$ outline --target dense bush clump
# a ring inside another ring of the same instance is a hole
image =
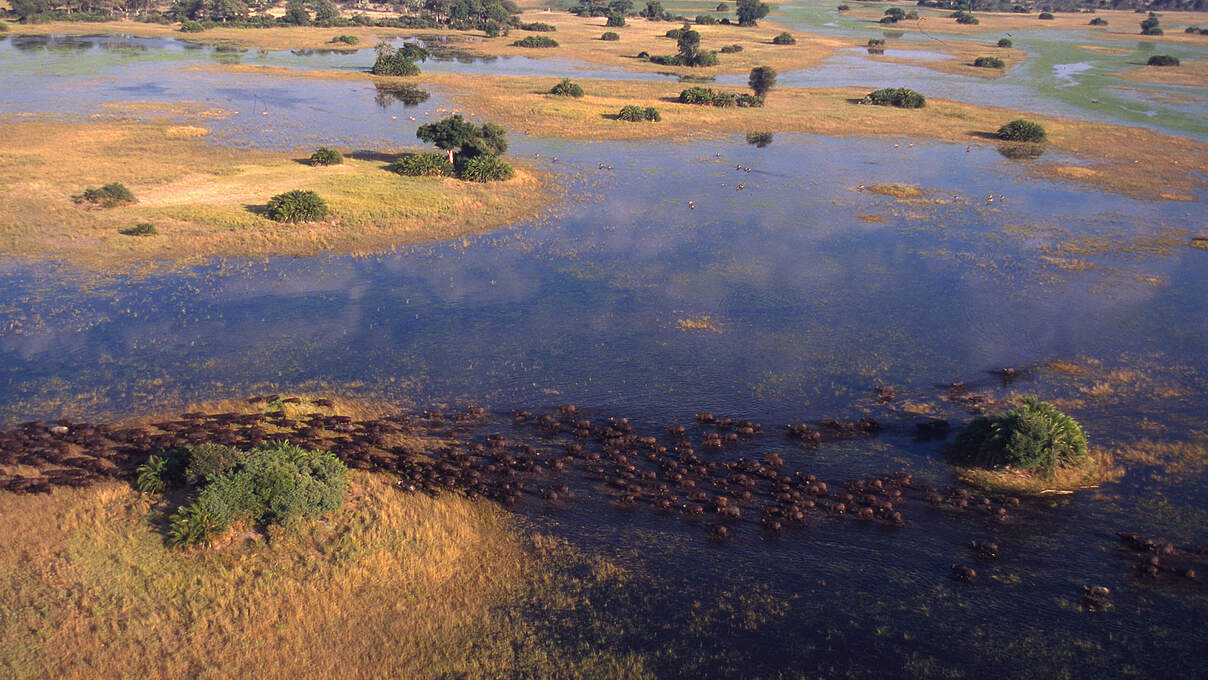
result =
[[[1180,62],[1178,58],[1170,55],[1153,55],[1147,60],[1147,65],[1154,66],[1179,66]]]
[[[1089,23],[1089,25],[1096,26],[1104,26],[1108,25],[1108,21],[1101,17],[1094,17]]]
[[[136,485],[141,491],[157,493],[173,487],[183,487],[194,499],[169,518],[168,543],[174,546],[195,545],[211,539],[239,522],[264,527],[271,525],[288,525],[303,518],[313,518],[339,508],[345,495],[347,467],[331,453],[303,449],[283,441],[248,451],[215,444],[204,444],[151,456],[137,471]]]
[[[577,98],[584,96],[583,88],[569,79],[564,79],[550,89],[549,94]]]
[[[339,151],[328,147],[318,147],[311,155],[308,160],[312,166],[323,166],[343,164],[343,156]]]
[[[998,128],[997,134],[999,138],[1007,141],[1030,142],[1043,142],[1046,138],[1046,132],[1040,124],[1026,119],[1016,119]]]
[[[77,202],[84,202],[96,204],[109,208],[136,202],[135,198],[131,191],[120,182],[107,183],[99,188],[87,188],[80,196],[76,198]]]
[[[771,7],[760,0],[737,0],[736,7],[736,12],[739,26],[755,26],[758,19],[764,18],[771,11]]]
[[[841,12],[850,10],[851,9],[849,5],[845,4],[841,4],[837,6],[837,11]]]
[[[540,22],[533,22],[531,23],[520,23],[517,27],[521,30],[536,32],[553,32],[557,30],[556,26]]]
[[[146,222],[144,222],[135,224],[134,226],[120,231],[121,234],[131,236],[141,236],[158,235],[158,231],[154,225]]]
[[[481,155],[470,158],[463,164],[459,176],[462,180],[480,182],[501,181],[511,179],[514,175],[514,170],[511,165],[496,156],[488,155]]]
[[[1208,35],[1208,28],[1203,28],[1196,26],[1190,26],[1185,29],[1185,33],[1192,34],[1204,35]]]
[[[973,66],[987,68],[1005,68],[1005,63],[1001,58],[990,56],[982,56],[976,58],[973,63]]]
[[[514,41],[512,44],[513,46],[529,48],[551,48],[558,47],[559,43],[554,39],[544,36],[529,36],[523,39]]]
[[[712,106],[725,108],[730,107],[751,108],[760,107],[764,104],[758,97],[744,93],[738,94],[719,91],[699,86],[695,86],[682,90],[677,101],[687,104]]]
[[[609,31],[602,34],[600,38],[603,41],[620,41],[620,35],[615,32]]]
[[[6,22],[0,21],[0,32],[5,32],[9,30],[9,26]]]
[[[958,24],[972,25],[976,25],[980,23],[978,19],[971,13],[963,11],[958,11],[952,15]]]
[[[329,210],[326,201],[313,191],[305,190],[294,190],[273,196],[268,200],[266,215],[269,219],[280,222],[310,222],[322,220],[328,216]]]
[[[1042,12],[1038,15],[1038,19],[1043,20],[1051,20],[1055,19],[1054,15],[1049,12]]]
[[[746,134],[746,142],[758,148],[764,148],[771,144],[773,140],[773,133],[769,132],[750,132]]]
[[[1002,38],[997,41],[997,46],[1001,48],[1009,48],[1013,47],[1013,43],[1011,39],[1007,38]]]
[[[621,109],[617,116],[619,120],[631,122],[639,122],[650,121],[657,122],[661,120],[661,114],[653,107],[641,107],[634,105],[627,105]]]
[[[446,154],[436,153],[421,153],[402,156],[398,158],[386,168],[391,171],[406,176],[454,176],[454,166],[449,161]]]
[[[338,43],[350,45],[354,45],[359,43],[359,38],[354,35],[338,35],[332,38],[331,43]]]
[[[1072,418],[1059,411],[1049,403],[1028,397],[1021,407],[1000,414],[975,419],[958,435],[947,455],[948,459],[956,464],[994,469],[1011,468],[1028,471],[1048,478],[1059,468],[1080,466],[1089,460],[1087,441],[1080,425]]]
[[[187,32],[191,33],[196,32],[201,32],[205,30],[205,28],[200,22],[192,20],[187,20],[182,22],[179,32]]]
[[[1155,12],[1150,12],[1147,18],[1140,23],[1141,30],[1141,34],[1146,35],[1163,35],[1163,30],[1159,27],[1160,22],[1158,17]]]
[[[874,39],[876,38],[867,40],[867,47],[884,47],[886,43],[886,39]]]
[[[897,7],[891,7],[885,11],[884,15],[878,22],[884,24],[893,24],[905,20],[915,20],[919,18],[918,12],[913,10],[907,11]]]
[[[786,31],[779,34],[772,39],[772,43],[778,45],[793,45],[797,43],[796,38]]]
[[[385,43],[380,43],[376,48],[377,58],[371,70],[373,75],[403,77],[414,76],[420,74],[420,69],[415,61],[426,61],[429,55],[426,49],[413,43],[407,43],[396,49]]]
[[[885,88],[871,92],[862,99],[862,103],[885,106],[893,106],[901,108],[921,108],[925,106],[925,96],[917,92],[906,88]]]
[[[724,54],[729,54],[741,52],[743,51],[743,47],[738,44],[732,44],[720,48],[720,52]]]

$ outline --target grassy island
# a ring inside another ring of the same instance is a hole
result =
[[[289,153],[237,150],[206,143],[207,128],[169,123],[108,121],[71,123],[30,119],[0,124],[0,135],[9,141],[0,170],[0,185],[6,195],[24,197],[0,210],[0,254],[68,259],[79,264],[111,267],[156,260],[178,262],[209,256],[372,252],[401,244],[453,238],[508,224],[540,210],[552,198],[543,175],[523,166],[515,168],[511,179],[487,185],[442,177],[406,177],[389,171],[388,165],[399,153],[345,149],[340,164],[312,165],[310,149]],[[296,191],[315,191],[330,209],[326,217],[317,221],[281,222],[270,219],[270,198]],[[122,181],[136,200],[107,206],[72,200],[88,188]],[[139,224],[153,224],[156,233],[135,238],[121,233]]]

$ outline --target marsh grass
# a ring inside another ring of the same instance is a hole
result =
[[[1023,496],[1039,496],[1055,494],[1064,494],[1097,487],[1105,483],[1117,480],[1124,475],[1124,469],[1116,464],[1112,454],[1102,451],[1091,451],[1087,464],[1078,468],[1060,468],[1054,471],[1051,476],[1044,477],[1016,469],[991,470],[958,466],[952,468],[954,477],[964,482],[992,492]]]
[[[308,167],[296,163],[292,154],[224,149],[192,139],[173,139],[164,135],[160,124],[112,122],[67,123],[45,120],[0,124],[0,135],[16,141],[8,146],[0,166],[0,187],[6,195],[23,197],[0,207],[0,254],[59,257],[84,265],[111,266],[133,261],[186,259],[216,255],[311,254],[328,251],[361,252],[402,244],[461,236],[515,221],[542,208],[551,197],[543,176],[521,166],[513,179],[486,187],[438,178],[399,177],[376,161],[350,158],[340,165]],[[298,189],[318,191],[339,218],[333,222],[282,227],[264,217],[266,197]],[[98,185],[128,167],[139,167],[138,182],[129,184],[140,203],[90,211],[74,204],[60,187]],[[155,223],[163,233],[155,239],[126,239],[117,232],[136,222]]]
[[[592,677],[599,671],[615,677],[642,677],[641,659],[599,650],[594,658],[578,658],[533,633],[533,622],[510,613],[512,607],[574,599],[573,585],[557,571],[541,570],[541,562],[567,558],[556,542],[537,550],[516,532],[507,515],[493,506],[449,494],[437,498],[399,493],[387,478],[352,473],[348,501],[326,522],[310,522],[270,542],[246,539],[216,550],[168,550],[150,520],[161,511],[128,487],[113,485],[34,496],[0,495],[0,510],[6,518],[0,542],[0,586],[6,592],[0,624],[0,675],[17,679],[37,677],[86,678],[123,676],[137,658],[139,678],[254,677],[271,668],[270,677]],[[616,575],[588,570],[586,581],[614,580]]]

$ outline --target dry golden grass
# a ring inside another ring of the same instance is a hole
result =
[[[267,542],[251,539],[221,548],[192,551],[168,550],[148,519],[159,513],[145,498],[123,486],[112,485],[33,496],[1,495],[0,584],[5,594],[0,611],[0,675],[9,678],[138,678],[327,677],[353,678],[540,677],[643,677],[641,659],[632,656],[583,658],[560,651],[511,608],[535,597],[543,601],[569,597],[555,588],[564,584],[544,568],[564,547],[548,538],[531,545],[516,532],[505,513],[490,505],[447,494],[438,498],[399,493],[386,478],[353,472],[345,506],[328,518]],[[606,583],[625,578],[612,567],[587,563],[589,577]]]
[[[463,44],[458,47],[472,54],[489,55],[520,55],[537,58],[562,58],[638,71],[663,72],[708,76],[726,73],[745,73],[755,66],[771,66],[780,71],[806,68],[817,64],[840,48],[852,45],[852,41],[791,31],[799,42],[792,46],[773,45],[771,39],[786,29],[771,22],[761,22],[758,27],[740,28],[734,25],[694,25],[692,29],[701,34],[701,49],[718,51],[722,46],[736,44],[743,46],[743,52],[719,55],[719,65],[712,67],[686,67],[664,66],[642,61],[635,56],[643,50],[653,55],[672,55],[677,53],[676,41],[665,36],[666,31],[682,26],[673,22],[649,21],[639,17],[630,17],[626,27],[608,28],[604,17],[581,17],[565,12],[526,11],[520,17],[522,21],[546,23],[557,27],[556,32],[541,34],[554,38],[560,45],[556,48],[539,49],[515,47],[512,42],[532,33],[513,30],[511,35]],[[599,38],[606,30],[620,34],[620,41],[604,41]]]
[[[974,43],[967,41],[956,42],[919,45],[915,43],[893,43],[887,46],[893,49],[918,49],[950,55],[950,59],[933,59],[923,60],[892,57],[881,55],[869,55],[874,60],[926,67],[940,72],[991,79],[1002,78],[1008,70],[1026,59],[1027,53],[1021,49],[997,47],[996,41],[981,43]],[[996,56],[1004,62],[1004,68],[987,68],[973,66],[974,59],[981,56]]]
[[[754,109],[722,108],[681,104],[675,101],[683,85],[626,81],[584,80],[585,97],[579,99],[545,96],[556,79],[535,77],[484,77],[449,74],[424,74],[421,81],[434,83],[456,94],[459,106],[529,134],[582,139],[642,139],[744,133],[753,130],[832,135],[926,137],[962,143],[998,143],[993,133],[1007,121],[1024,116],[1042,123],[1048,132],[1049,145],[1070,152],[1092,163],[1075,174],[1066,171],[1069,167],[1036,162],[1031,169],[1037,176],[1070,179],[1095,187],[1148,199],[1185,200],[1203,187],[1202,173],[1208,170],[1208,144],[1163,135],[1146,129],[1025,114],[1000,108],[977,106],[946,100],[929,100],[926,109],[916,110],[854,104],[868,91],[849,88],[776,88],[769,94],[766,107]],[[634,124],[612,118],[626,104],[658,107],[664,120],[654,124]]]
[[[1106,39],[1119,39],[1126,36],[1140,38],[1140,23],[1146,15],[1124,10],[1100,10],[1095,13],[1055,13],[1052,20],[1038,20],[1039,11],[1027,14],[973,11],[979,21],[977,25],[959,24],[950,16],[952,11],[918,7],[913,3],[891,3],[908,11],[918,11],[920,19],[889,25],[877,24],[888,5],[853,5],[852,9],[844,13],[848,18],[868,20],[869,28],[902,31],[965,34],[992,33],[1000,34],[1023,30],[1079,30],[1091,32]],[[1144,36],[1145,40],[1184,42],[1208,45],[1208,36],[1191,36],[1182,32],[1187,25],[1204,25],[1203,13],[1194,12],[1171,12],[1163,11],[1159,13],[1165,36]],[[1094,16],[1108,20],[1108,26],[1092,26],[1088,23]]]
[[[1148,66],[1141,66],[1113,75],[1126,81],[1169,85],[1202,87],[1208,87],[1208,61],[1196,60],[1183,61],[1179,66],[1168,67]]]
[[[179,31],[179,24],[171,25],[150,24],[131,21],[95,22],[51,22],[39,24],[10,24],[13,35],[75,35],[118,34],[152,38],[178,39],[196,43],[277,50],[298,49],[351,49],[373,47],[379,40],[419,34],[456,36],[465,34],[453,31],[432,29],[419,30],[364,27],[321,28],[317,27],[281,27],[261,29],[215,28],[199,33],[183,33]],[[330,42],[336,35],[354,35],[360,39],[356,46]]]
[[[979,468],[953,467],[953,473],[959,480],[995,493],[1003,493],[1021,496],[1038,496],[1054,494],[1064,494],[1097,487],[1104,483],[1116,480],[1123,476],[1125,469],[1116,465],[1111,453],[1092,450],[1090,463],[1080,468],[1059,468],[1050,478],[1043,478],[1021,470],[1010,469],[988,470]]]
[[[50,120],[28,119],[0,124],[0,136],[10,141],[0,159],[0,190],[10,198],[0,206],[0,254],[65,259],[84,265],[109,266],[151,261],[181,262],[208,256],[372,252],[397,245],[457,237],[510,223],[539,210],[552,199],[543,176],[521,166],[513,180],[485,185],[444,178],[404,178],[385,170],[386,161],[377,155],[348,159],[341,166],[313,167],[300,162],[310,151],[288,154],[225,149],[204,142],[195,126],[99,121],[68,123]],[[294,189],[314,189],[329,202],[333,216],[326,222],[294,225],[279,224],[261,216],[268,197]],[[119,180],[131,189],[139,202],[109,210],[79,205],[71,199],[88,187]],[[136,238],[118,232],[140,222],[154,223],[160,235]]]
[[[925,196],[926,192],[917,186],[900,184],[878,184],[865,187],[864,191],[875,194],[889,196],[899,200],[916,199]]]

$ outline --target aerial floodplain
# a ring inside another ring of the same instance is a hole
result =
[[[40,678],[1052,678],[1199,677],[1208,638],[1208,7],[1178,0],[1026,2],[811,0],[399,0],[177,0],[169,2],[0,0],[0,606],[0,678]]]

